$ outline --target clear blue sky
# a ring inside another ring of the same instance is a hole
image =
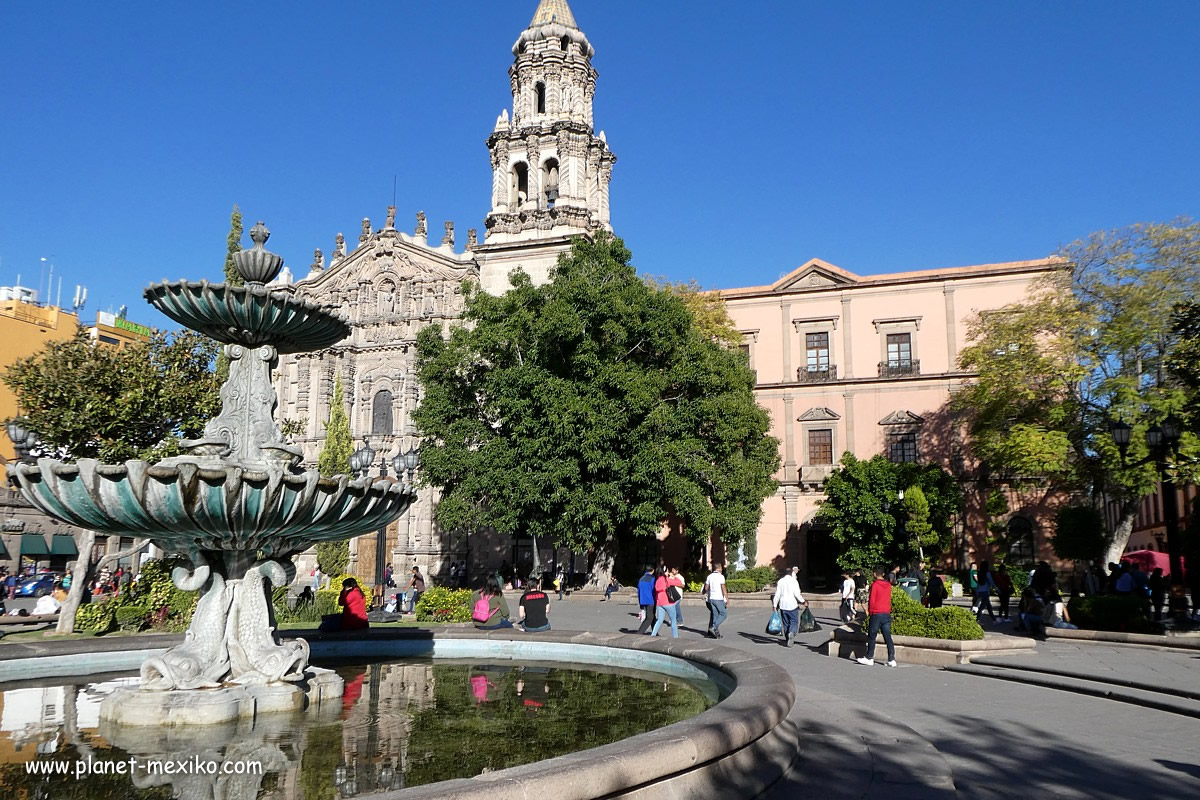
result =
[[[718,288],[767,283],[814,256],[862,274],[1041,257],[1093,230],[1199,213],[1200,2],[1023,2],[647,2],[643,0],[570,0],[575,15],[597,50],[596,120],[619,159],[611,186],[614,228],[627,240],[639,270]],[[270,245],[301,276],[316,246],[328,252],[339,229],[354,243],[364,215],[381,226],[397,175],[398,227],[409,231],[416,210],[427,211],[432,236],[447,218],[456,221],[459,247],[488,211],[490,170],[484,141],[501,109],[509,106],[510,46],[532,16],[537,0],[405,2],[0,3],[0,284],[38,285],[41,257],[53,260],[67,304],[75,282],[89,285],[87,317],[125,302],[134,321],[166,323],[140,299],[143,285],[161,278],[220,279],[230,208],[238,202],[249,224],[263,218],[274,233]]]

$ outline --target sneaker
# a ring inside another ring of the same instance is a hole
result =
[[[869,666],[874,664],[874,660],[864,657],[856,658],[856,662],[859,664]]]
[[[893,659],[886,662],[886,666],[889,667],[897,667],[897,661]]]

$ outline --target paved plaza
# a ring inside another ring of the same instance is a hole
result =
[[[760,601],[739,602],[735,597],[721,642],[782,664],[796,682],[799,698],[790,721],[800,727],[806,743],[800,769],[773,792],[770,800],[872,798],[895,800],[950,797],[984,800],[1003,798],[1176,798],[1200,796],[1200,719],[1057,689],[913,665],[865,667],[817,652],[836,622],[828,612],[816,611],[825,630],[803,636],[790,650],[762,632],[770,609]],[[1200,692],[1200,652],[1058,641],[1039,643],[1037,656],[1020,657],[1043,668],[1124,678]],[[637,628],[637,608],[628,589],[620,599],[602,603],[597,596],[579,595],[554,603],[551,617],[554,628],[605,631]],[[688,603],[681,638],[702,639],[708,617],[703,604]]]

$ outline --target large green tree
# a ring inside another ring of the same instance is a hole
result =
[[[492,527],[501,532],[543,538],[577,550],[596,549],[594,577],[610,570],[617,543],[630,537],[657,535],[667,517],[681,519],[689,535],[701,540],[716,532],[733,547],[757,528],[763,499],[776,489],[772,476],[779,462],[777,441],[768,435],[769,418],[752,397],[753,377],[740,354],[701,331],[683,299],[671,290],[656,289],[637,277],[621,240],[602,234],[593,241],[580,239],[560,258],[549,283],[536,287],[521,271],[512,275],[513,288],[501,297],[469,291],[462,325],[451,330],[448,339],[434,326],[418,336],[419,367],[424,396],[413,418],[423,435],[422,479],[442,489],[437,521],[446,530]]]
[[[825,496],[817,515],[820,521],[830,526],[832,537],[842,545],[838,562],[843,568],[869,570],[877,566],[911,563],[922,554],[935,555],[948,551],[952,544],[954,515],[962,508],[962,494],[958,480],[935,464],[893,463],[880,455],[863,460],[846,451],[840,462],[841,467],[827,479],[824,488]],[[898,495],[905,491],[903,501]]]
[[[46,449],[69,458],[97,458],[110,463],[139,458],[152,461],[178,452],[180,438],[196,438],[219,407],[219,389],[212,368],[216,344],[195,332],[155,333],[148,342],[120,348],[96,345],[82,329],[72,339],[47,343],[41,352],[12,364],[2,378],[15,393],[19,405]]]
[[[961,368],[979,373],[976,381],[956,396],[956,406],[967,413],[974,450],[997,473],[1019,483],[1025,479],[1048,480],[1065,491],[1083,494],[1101,492],[1119,504],[1118,521],[1106,556],[1112,562],[1124,551],[1141,499],[1154,491],[1158,479],[1155,465],[1146,462],[1145,429],[1187,406],[1187,389],[1165,367],[1180,338],[1172,324],[1172,308],[1191,297],[1200,285],[1200,223],[1183,220],[1165,224],[1139,224],[1120,230],[1099,232],[1061,249],[1061,266],[1035,283],[1027,300],[1000,310],[979,314],[968,327],[972,344],[959,355]],[[1108,430],[1113,418],[1134,426],[1130,445],[1123,457]],[[1189,434],[1182,445],[1186,454],[1196,452],[1196,438]],[[1196,477],[1184,458],[1180,477]]]
[[[1200,303],[1193,300],[1176,305],[1172,318],[1172,328],[1176,338],[1175,346],[1168,360],[1169,367],[1172,374],[1181,384],[1186,394],[1186,410],[1193,432],[1200,433]]]

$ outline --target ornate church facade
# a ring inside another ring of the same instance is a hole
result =
[[[591,62],[595,51],[564,0],[540,0],[532,21],[512,46],[514,61],[509,72],[513,108],[502,111],[486,141],[493,173],[490,209],[482,242],[473,228],[467,232],[465,247],[457,250],[453,223],[445,222],[440,243],[430,242],[426,217],[419,211],[412,235],[396,229],[395,208],[390,206],[382,228],[364,218],[356,247],[348,251],[344,235],[338,233],[329,259],[318,249],[307,275],[297,280],[285,272],[276,287],[339,309],[350,320],[352,336],[327,351],[281,357],[277,380],[281,415],[301,431],[293,438],[304,450],[306,464],[315,464],[322,448],[335,385],[340,381],[356,447],[365,436],[380,458],[370,473],[387,472],[391,457],[418,444],[411,415],[420,399],[415,363],[417,334],[427,326],[438,326],[445,333],[462,314],[467,283],[496,294],[508,290],[510,272],[520,268],[537,283],[546,282],[559,254],[569,249],[572,237],[610,229],[609,184],[616,158],[592,122],[597,73]],[[478,568],[516,557],[507,538],[475,532],[469,537],[438,529],[434,516],[438,492],[423,488],[410,511],[383,534],[369,533],[351,540],[351,572],[372,582],[383,538],[385,561],[401,574],[416,564],[428,575],[446,575],[452,562],[468,561]],[[315,564],[311,552],[297,562],[302,576]]]

